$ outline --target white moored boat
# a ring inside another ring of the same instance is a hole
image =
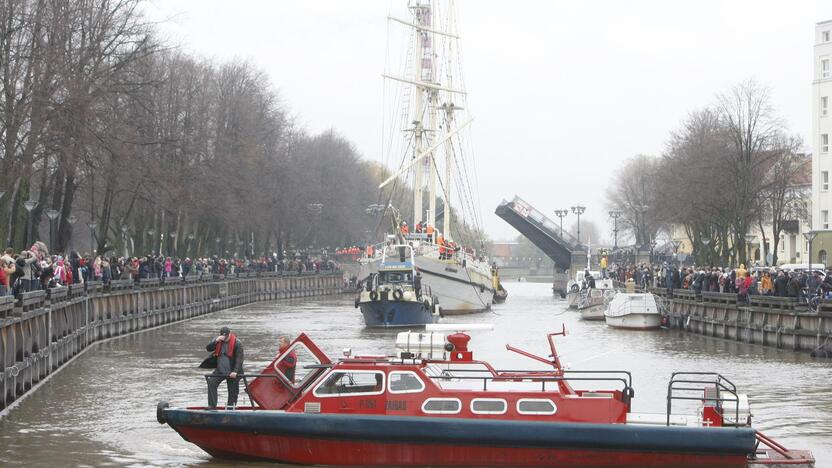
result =
[[[605,320],[604,312],[612,298],[616,295],[616,291],[611,288],[592,288],[594,289],[585,290],[581,297],[577,307],[583,320],[588,320],[601,321]]]
[[[607,325],[616,328],[639,330],[659,329],[661,324],[661,317],[655,297],[649,293],[618,293],[610,302],[608,307],[604,314]]]

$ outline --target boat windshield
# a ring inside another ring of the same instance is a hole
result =
[[[378,279],[379,283],[406,283],[411,284],[413,279],[411,270],[402,270],[400,271],[380,271],[378,274]]]

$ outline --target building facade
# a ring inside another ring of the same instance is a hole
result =
[[[811,221],[812,229],[818,233],[813,244],[813,262],[829,264],[828,253],[832,252],[832,193],[830,189],[832,174],[832,118],[832,20],[816,23],[813,62],[812,101],[812,131],[811,135],[812,153],[812,213]]]

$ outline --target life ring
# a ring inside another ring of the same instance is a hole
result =
[[[578,292],[579,290],[579,286],[577,284],[573,284],[570,288],[570,291],[573,292]]]
[[[369,294],[371,301],[377,301],[378,299],[378,292],[375,290],[372,291],[371,290]]]
[[[399,289],[395,289],[393,292],[393,298],[398,301],[401,301],[403,298],[403,290]]]

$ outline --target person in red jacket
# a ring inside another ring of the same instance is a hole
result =
[[[284,374],[290,382],[294,382],[296,366],[297,364],[297,356],[294,350],[292,351],[275,364],[277,370]],[[279,337],[279,348],[278,355],[276,358],[283,354],[289,347],[289,340],[284,336]]]

